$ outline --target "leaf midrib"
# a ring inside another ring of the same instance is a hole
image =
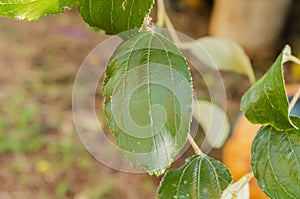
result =
[[[163,47],[165,52],[166,53],[169,65],[171,77],[172,90],[176,90],[174,88],[174,76],[172,68],[171,60],[169,54],[169,52],[166,47],[162,40],[158,37],[160,36],[156,36],[156,37],[159,41]],[[177,117],[176,100],[174,95],[173,99],[174,111],[175,111],[174,116],[174,122],[175,130],[177,130],[177,122],[176,115]],[[168,161],[167,150],[164,142],[165,142],[161,134],[162,133],[159,133],[163,143],[165,152],[166,154],[167,161]],[[175,136],[175,141],[173,142],[177,143],[177,136]]]
[[[220,197],[222,193],[221,191],[221,187],[218,177],[219,176],[214,166],[209,159],[210,158],[205,157],[203,158],[206,158],[208,162],[212,168],[216,178],[217,184],[219,195]]]
[[[199,159],[196,157],[194,159],[189,162],[183,170],[179,178],[176,189],[176,196],[178,196],[179,192],[179,187],[180,189],[182,179],[186,171],[191,164],[197,160]]]

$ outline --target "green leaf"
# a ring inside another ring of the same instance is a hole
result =
[[[105,97],[105,113],[108,120],[111,131],[117,138],[117,143],[127,159],[137,168],[144,168],[150,173],[161,175],[167,167],[171,164],[175,157],[186,142],[189,131],[192,114],[192,88],[191,77],[187,63],[185,59],[175,45],[165,37],[159,34],[147,31],[138,33],[120,45],[114,53],[109,62],[106,72],[106,77],[103,89],[103,93]]]
[[[83,18],[90,26],[97,27],[106,31],[107,34],[116,34],[128,30],[140,28],[144,22],[144,18],[148,15],[154,3],[154,0],[92,0],[81,0],[79,11]]]
[[[279,130],[286,130],[296,128],[291,121],[289,117],[288,109],[289,105],[285,88],[285,84],[283,74],[283,63],[287,62],[287,57],[291,54],[291,50],[289,46],[286,46],[273,65],[263,77],[258,81],[246,92],[242,98],[241,108],[248,120],[254,124],[270,125]]]
[[[77,0],[1,0],[0,3],[0,16],[4,17],[8,17],[17,20],[25,20],[30,21],[39,19],[43,16],[47,14],[55,14],[62,13],[65,7],[69,8],[73,8],[77,3]]]
[[[205,138],[209,145],[215,148],[221,148],[225,142],[229,135],[230,131],[230,125],[227,116],[226,112],[216,105],[208,101],[202,100],[198,100],[193,102],[193,115],[195,119],[199,122],[203,129],[205,134]]]
[[[249,58],[241,46],[234,42],[230,40],[222,38],[214,37],[204,37],[199,39],[194,42],[186,44],[181,47],[185,48],[189,48],[192,54],[198,58],[203,62],[209,66],[215,69],[229,71],[233,71],[242,74],[247,75],[252,83],[255,81],[255,78],[251,63]]]
[[[232,182],[232,177],[230,173],[226,167],[218,161],[211,158],[207,156],[203,156],[195,155],[194,157],[188,158],[185,165],[178,169],[174,170],[168,171],[163,178],[159,187],[157,195],[158,195],[158,199],[172,198],[183,199],[217,199],[221,198],[223,192],[228,186]]]
[[[271,126],[265,126],[258,131],[258,133],[253,142],[252,149],[252,167],[254,174],[257,179],[260,186],[266,194],[272,198],[276,198],[280,199],[285,198],[299,198],[300,194],[300,130],[293,129],[288,131],[278,131]],[[300,128],[300,118],[296,117],[291,117],[292,121]]]

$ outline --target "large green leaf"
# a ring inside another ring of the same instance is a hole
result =
[[[178,169],[169,171],[166,173],[162,180],[158,190],[158,199],[174,198],[181,199],[220,199],[224,190],[228,187],[232,180],[232,176],[226,167],[218,161],[206,156],[195,155],[187,160],[185,165]]]
[[[117,144],[124,153],[127,159],[137,168],[145,168],[149,173],[162,174],[166,168],[171,164],[174,158],[185,144],[189,130],[192,114],[192,90],[191,77],[187,63],[185,59],[175,45],[162,35],[148,31],[138,33],[120,45],[114,53],[109,62],[106,73],[106,77],[103,89],[103,93],[105,97],[105,111],[111,131],[117,138]]]
[[[289,117],[288,109],[289,105],[285,88],[285,84],[283,74],[283,63],[287,62],[287,57],[291,54],[291,50],[289,46],[286,46],[273,65],[265,75],[258,81],[246,92],[242,98],[241,108],[248,120],[255,124],[271,125],[278,130],[286,130],[296,128],[291,121]]]
[[[300,194],[300,130],[293,129],[288,131],[278,131],[274,128],[270,126],[265,126],[258,131],[258,133],[253,142],[252,149],[252,166],[254,174],[257,179],[260,186],[266,194],[272,198],[276,198],[280,199],[285,198],[299,198]],[[300,128],[300,118],[296,117],[291,117],[292,121]]]
[[[29,21],[36,20],[47,14],[57,14],[63,12],[64,8],[66,7],[70,8],[74,7],[77,3],[77,0],[1,0],[0,3],[0,16],[5,17],[9,17],[13,19],[20,20],[25,20]]]
[[[116,34],[128,30],[139,28],[143,25],[144,19],[149,13],[152,8],[154,0],[80,0],[81,2],[79,7],[79,11],[84,19],[90,26],[97,27],[106,31],[107,34]]]

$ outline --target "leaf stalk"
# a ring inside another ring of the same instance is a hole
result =
[[[170,36],[175,44],[176,45],[178,46],[181,42],[176,32],[175,33],[175,29],[166,11],[165,5],[163,0],[157,0],[158,12],[157,17],[158,19],[156,25],[157,23],[157,26],[161,27],[165,24],[168,29],[172,30],[173,31],[169,31],[170,35]]]
[[[188,139],[191,145],[194,150],[195,154],[199,155],[203,157],[204,156],[206,156],[206,154],[204,154],[196,143],[193,138],[190,134],[190,132],[188,135]]]

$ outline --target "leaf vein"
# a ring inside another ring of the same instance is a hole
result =
[[[272,164],[270,151],[270,139],[272,131],[272,128],[270,128],[269,132],[265,132],[268,133],[269,133],[268,138],[267,151],[267,155],[269,162],[272,174],[273,174],[275,179],[284,192],[285,192],[291,197],[297,199],[292,195],[290,194],[280,182],[278,178],[278,176],[276,176],[276,173]]]

